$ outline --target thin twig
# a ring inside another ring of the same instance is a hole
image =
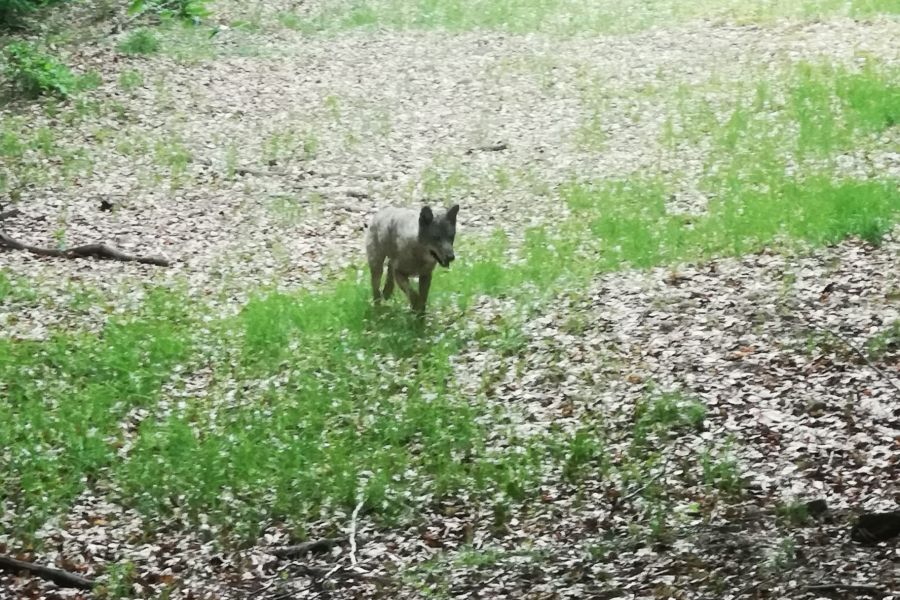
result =
[[[349,538],[350,548],[350,552],[349,554],[352,566],[357,564],[356,552],[357,548],[356,542],[357,520],[358,514],[364,503],[364,499],[361,497],[352,514]]]
[[[816,325],[816,327],[840,341],[857,354],[861,358],[879,375],[899,393],[900,393],[900,384],[898,384],[869,359],[867,355],[860,349],[844,337],[832,330],[822,326]]]

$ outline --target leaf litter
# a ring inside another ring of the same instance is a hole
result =
[[[842,343],[822,344],[823,331],[832,330],[858,347],[898,318],[900,243],[896,231],[878,248],[854,240],[804,255],[765,253],[698,264],[598,276],[584,294],[562,294],[538,315],[524,314],[508,301],[486,299],[473,309],[473,323],[519,315],[522,339],[505,348],[472,346],[454,358],[460,390],[495,406],[508,430],[525,440],[593,424],[604,434],[608,471],[592,463],[575,483],[562,471],[543,472],[537,498],[503,510],[462,497],[434,501],[410,526],[379,530],[360,518],[358,563],[350,566],[346,544],[304,559],[278,560],[264,548],[290,544],[291,534],[275,525],[252,550],[223,550],[211,528],[183,523],[149,523],[135,510],[116,504],[114,490],[90,489],[39,532],[45,548],[32,558],[94,577],[112,563],[133,562],[132,596],[157,597],[172,585],[171,598],[416,598],[435,593],[456,598],[816,597],[801,586],[832,582],[876,584],[890,594],[900,591],[897,549],[889,544],[867,549],[849,542],[847,523],[854,512],[895,509],[900,498],[900,418],[897,395],[887,381]],[[145,284],[184,285],[222,315],[240,308],[248,291],[269,283],[287,289],[314,286],[344,266],[358,263],[366,214],[386,202],[413,202],[430,193],[465,202],[467,236],[566,215],[562,203],[531,187],[491,188],[490,202],[481,197],[487,176],[499,168],[534,170],[551,190],[571,177],[625,175],[657,160],[653,106],[639,124],[612,105],[606,147],[600,154],[573,147],[571,136],[580,123],[578,57],[589,56],[596,74],[624,96],[646,83],[700,82],[710,69],[735,77],[770,53],[849,60],[862,49],[896,62],[896,22],[843,22],[763,28],[697,26],[627,36],[558,41],[536,36],[403,32],[350,33],[324,39],[288,36],[265,49],[279,57],[226,58],[196,65],[160,58],[132,62],[147,84],[129,96],[108,82],[96,93],[106,101],[120,101],[132,115],[123,135],[148,144],[142,151],[96,143],[93,172],[67,184],[25,185],[21,193],[27,216],[10,224],[10,231],[37,244],[54,244],[62,226],[68,243],[106,239],[128,251],[161,252],[180,261],[172,270],[117,264],[41,260],[11,252],[0,253],[4,269],[27,278],[55,300],[0,308],[5,336],[42,338],[58,327],[101,327],[109,311],[69,312],[71,285],[98,289],[111,312],[139,305]],[[649,434],[670,457],[647,465],[653,477],[635,481],[626,471],[638,407],[665,393],[706,406],[701,428],[687,435]],[[294,128],[316,152],[282,159],[281,175],[229,175],[228,140],[236,140],[239,163],[263,172],[263,147],[277,131]],[[735,461],[743,492],[733,496],[700,480],[696,460],[704,453]],[[0,598],[81,598],[86,594],[0,572]],[[169,385],[160,410],[203,392],[213,375],[200,369]],[[782,503],[822,499],[828,504],[825,515],[795,527],[777,513]],[[533,75],[507,65],[563,56],[551,91]],[[121,128],[116,116],[102,116],[59,132],[63,143],[77,144],[95,127]],[[887,377],[900,378],[900,356],[895,348],[874,360]],[[429,172],[446,181],[458,167],[476,183],[429,188]],[[111,83],[118,68],[101,51],[91,63]],[[678,517],[656,533],[646,529],[661,506]],[[698,171],[700,156],[675,157],[672,170]],[[164,146],[177,138],[192,158],[181,165]],[[136,410],[121,427],[132,434],[148,414]],[[467,153],[498,139],[509,145],[501,152]],[[310,536],[326,535],[333,524],[310,524]],[[16,547],[15,541],[0,533],[0,549]],[[280,208],[272,202],[283,195],[297,203]],[[376,133],[371,126],[383,114],[388,122]],[[361,210],[330,207],[353,201]],[[170,161],[161,179],[157,161]]]

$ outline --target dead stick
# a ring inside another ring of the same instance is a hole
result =
[[[94,587],[95,583],[91,580],[70,572],[29,562],[17,560],[7,556],[0,555],[0,569],[4,569],[11,572],[27,571],[43,579],[51,581],[62,587],[66,587],[82,589],[90,589]]]
[[[325,538],[309,541],[294,545],[267,550],[266,551],[279,558],[292,558],[306,555],[308,553],[322,552],[328,550],[337,545],[347,542],[347,537],[339,537],[337,538]]]
[[[831,583],[829,584],[817,584],[802,586],[803,590],[812,592],[835,591],[843,591],[858,592],[876,595],[885,595],[884,590],[875,585],[855,584]]]
[[[468,149],[464,154],[470,155],[477,151],[482,151],[486,152],[495,151],[502,151],[507,149],[508,145],[504,142],[497,143]]]
[[[829,334],[844,344],[859,356],[878,374],[884,379],[900,394],[900,386],[869,359],[867,355],[861,350],[844,337],[829,328],[817,326],[823,331]]]
[[[39,256],[73,259],[78,258],[87,258],[91,257],[114,260],[124,262],[135,262],[160,266],[170,266],[170,261],[160,257],[140,257],[127,254],[101,243],[89,244],[65,250],[42,248],[22,243],[12,238],[4,232],[0,230],[0,245],[16,250],[23,250]]]

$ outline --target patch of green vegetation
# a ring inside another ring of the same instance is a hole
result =
[[[127,37],[120,42],[118,46],[119,51],[125,54],[140,55],[152,54],[157,52],[160,47],[160,40],[155,32],[146,28],[139,28],[129,33]]]
[[[159,140],[154,144],[154,159],[159,165],[168,170],[171,184],[173,188],[180,186],[183,178],[192,159],[192,155],[179,136],[173,136],[168,138]]]
[[[77,90],[78,79],[67,66],[54,56],[42,50],[36,44],[25,42],[13,42],[2,49],[5,62],[4,74],[14,87],[27,97],[34,98],[43,95],[54,95],[65,98]]]
[[[900,352],[900,320],[895,320],[882,331],[874,335],[867,341],[866,346],[867,353],[872,359],[877,360],[881,359],[890,354]]]
[[[806,502],[793,501],[779,504],[776,508],[776,514],[783,520],[795,526],[800,526],[805,524],[809,518],[809,513]]]
[[[31,304],[37,299],[37,292],[26,279],[19,277],[0,271],[0,303],[14,304],[18,303]]]
[[[312,28],[310,22],[306,20],[301,16],[293,12],[280,12],[276,18],[281,25],[286,28],[298,31],[310,31]]]
[[[585,426],[577,430],[568,440],[565,445],[565,457],[562,467],[563,478],[573,483],[578,482],[589,473],[604,476],[612,469],[606,449],[605,434],[593,426]]]
[[[93,162],[85,149],[81,147],[73,148],[60,140],[58,130],[44,126],[29,126],[24,119],[14,117],[0,118],[0,158],[7,159],[4,170],[0,172],[0,190],[5,190],[8,183],[7,177],[12,176],[18,185],[39,184],[55,179],[61,176],[63,180],[90,172],[93,167]],[[47,159],[52,159],[51,164],[56,168],[49,168]]]
[[[187,64],[195,64],[215,58],[221,54],[221,50],[216,45],[213,36],[216,30],[206,26],[195,25],[190,22],[175,21],[173,22],[165,22],[155,30],[160,40],[160,51],[180,62]],[[241,54],[239,45],[231,48],[232,54]]]
[[[129,12],[134,13],[154,13],[163,17],[176,18],[186,20],[195,20],[208,15],[209,11],[207,7],[208,0],[131,0],[129,7]]]
[[[723,448],[717,450],[709,449],[705,450],[701,458],[700,464],[702,472],[702,480],[704,484],[728,494],[737,494],[745,487],[738,463],[731,450],[732,440],[728,441]]]
[[[896,0],[851,0],[851,14],[858,16],[868,16],[882,14],[900,14],[900,3]]]
[[[664,443],[668,438],[670,434],[683,430],[697,430],[701,428],[706,414],[705,405],[693,399],[685,399],[678,393],[663,393],[640,402],[635,406],[632,446],[638,453],[644,452],[648,444],[658,447],[660,443]]]
[[[324,509],[353,504],[361,494],[368,510],[385,519],[397,518],[410,503],[410,490],[443,494],[480,477],[487,481],[504,481],[520,467],[501,457],[467,463],[453,458],[483,455],[484,432],[476,423],[477,408],[458,403],[448,393],[451,357],[459,342],[449,335],[437,340],[421,330],[414,319],[384,318],[371,312],[367,291],[354,280],[346,280],[331,292],[297,297],[274,294],[251,301],[233,327],[243,340],[240,355],[241,380],[257,380],[281,374],[282,383],[263,388],[262,397],[231,412],[221,424],[212,423],[201,401],[187,407],[186,412],[144,427],[128,462],[117,471],[121,488],[147,510],[166,512],[171,509],[167,499],[177,491],[182,509],[194,514],[202,512],[218,523],[247,528],[233,533],[252,540],[267,517],[301,522]],[[402,368],[388,371],[376,366],[387,358]],[[261,435],[269,442],[260,446]]]
[[[875,243],[891,228],[900,214],[900,193],[892,181],[837,179],[826,173],[813,173],[791,177],[785,175],[786,164],[757,172],[749,183],[741,173],[727,174],[717,184],[717,193],[706,214],[689,220],[667,213],[666,201],[670,194],[668,185],[658,178],[638,178],[626,181],[569,185],[563,193],[570,207],[598,242],[599,254],[595,265],[601,270],[612,270],[625,263],[641,268],[719,256],[738,255],[759,250],[772,244],[802,242],[818,245],[836,242],[853,234]]]
[[[120,562],[109,565],[96,592],[97,597],[103,600],[123,600],[132,597],[133,585],[136,573],[136,568],[133,562],[129,561]]]
[[[796,543],[792,538],[787,537],[779,540],[778,543],[767,552],[767,559],[765,565],[765,569],[772,573],[780,573],[785,572],[793,568],[796,564],[798,557]]]
[[[755,159],[761,169],[771,169],[787,157],[830,156],[834,151],[850,149],[862,136],[880,132],[900,122],[900,72],[869,59],[861,68],[854,70],[825,63],[793,65],[777,78],[760,80],[752,90],[736,89],[724,106],[715,106],[707,100],[697,98],[685,87],[678,88],[674,114],[669,114],[660,138],[664,146],[675,147],[680,139],[695,143],[708,138],[714,151],[731,157],[726,170],[733,172],[739,169],[752,173],[745,164]]]
[[[128,69],[121,72],[118,77],[118,84],[123,90],[129,92],[144,85],[144,78],[141,72],[133,69]]]
[[[45,341],[21,341],[0,338],[0,378],[4,383],[4,401],[0,403],[0,431],[6,450],[0,457],[0,499],[20,508],[14,532],[27,540],[32,532],[116,461],[116,451],[122,442],[121,421],[134,408],[152,408],[158,397],[160,386],[177,363],[189,356],[191,340],[185,328],[190,322],[181,299],[170,293],[153,292],[138,315],[129,319],[112,319],[102,334],[57,333]]]
[[[285,225],[295,225],[301,221],[306,212],[305,208],[297,197],[290,195],[279,194],[271,197],[271,210],[281,223]]]
[[[45,6],[58,2],[60,0],[0,0],[0,29],[5,29],[21,27],[27,17],[37,10]]]
[[[302,135],[289,129],[274,132],[265,138],[262,145],[262,162],[269,165],[273,165],[291,161],[296,159],[307,160],[314,158],[318,150],[319,139],[312,131]]]
[[[747,2],[736,0],[701,0],[693,3],[680,0],[661,0],[649,3],[638,0],[624,0],[620,2],[595,2],[583,0],[360,0],[351,4],[325,5],[302,21],[292,20],[292,27],[312,30],[367,27],[409,29],[437,28],[457,31],[489,29],[516,32],[542,32],[556,34],[599,33],[622,33],[642,30],[657,25],[703,18],[727,19],[742,22],[763,22],[785,17],[812,19],[837,14],[864,16],[883,13],[900,13],[896,0],[825,0],[787,0],[775,3],[758,0]]]

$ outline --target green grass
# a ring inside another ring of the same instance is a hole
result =
[[[0,303],[5,303],[12,304],[17,303],[32,304],[38,297],[38,292],[26,279],[5,273],[6,272],[0,271]],[[16,316],[10,315],[14,318]]]
[[[437,28],[451,30],[489,29],[516,32],[544,32],[558,34],[597,33],[621,33],[637,31],[656,25],[688,21],[701,18],[717,18],[745,22],[765,22],[784,17],[806,19],[835,15],[866,17],[877,14],[900,14],[900,4],[895,0],[788,0],[776,3],[759,1],[743,2],[736,0],[703,0],[689,3],[677,0],[661,0],[650,3],[639,0],[626,0],[619,2],[595,2],[583,0],[361,0],[353,3],[322,8],[304,20],[292,15],[289,19],[281,18],[283,26],[301,30],[330,29],[364,27],[417,28]]]
[[[826,173],[812,173],[795,177],[785,176],[783,167],[761,174],[749,185],[743,186],[727,178],[719,184],[719,196],[712,201],[706,215],[689,218],[667,212],[666,203],[672,189],[657,179],[572,184],[563,191],[568,204],[583,220],[584,225],[602,249],[596,265],[604,270],[611,270],[625,264],[641,268],[720,256],[740,255],[774,245],[789,246],[801,242],[816,245],[833,243],[849,236],[856,236],[875,243],[897,222],[900,211],[900,193],[893,181],[861,181],[849,178],[837,179]]]
[[[374,311],[364,279],[352,272],[319,293],[267,294],[251,300],[239,316],[196,329],[197,321],[174,294],[159,292],[137,318],[111,324],[100,334],[61,334],[46,342],[4,342],[0,350],[10,402],[3,405],[2,435],[11,442],[2,467],[4,498],[27,513],[19,533],[25,536],[88,484],[113,490],[122,502],[140,508],[151,521],[178,512],[192,520],[207,519],[228,539],[250,542],[274,519],[294,524],[300,536],[305,523],[353,506],[360,496],[373,519],[386,524],[409,518],[423,502],[464,491],[493,504],[495,527],[504,527],[518,503],[532,496],[547,470],[558,470],[569,482],[614,468],[605,457],[607,430],[588,425],[578,431],[522,440],[512,433],[501,450],[487,442],[498,433],[490,421],[491,408],[477,399],[461,397],[455,388],[451,359],[464,345],[478,339],[515,354],[524,343],[513,322],[487,337],[458,323],[458,316],[476,297],[486,294],[533,300],[532,284],[546,285],[563,276],[558,256],[575,261],[576,242],[565,243],[540,227],[528,231],[520,263],[503,265],[509,242],[499,235],[479,244],[461,244],[459,266],[444,274],[434,297],[434,325],[426,328],[399,303]],[[664,396],[642,408],[633,435],[637,441],[702,421],[701,409],[674,396]],[[160,413],[154,410],[161,385],[184,363],[212,365],[213,375],[205,393]],[[125,461],[115,457],[122,440],[121,420],[134,406],[149,409]],[[641,481],[640,464],[622,464],[624,482]],[[714,481],[725,477],[714,464],[709,477]],[[227,381],[245,382],[238,389],[220,386]],[[598,266],[580,258],[586,273]]]
[[[153,54],[159,51],[160,47],[160,41],[157,35],[152,30],[141,28],[133,31],[123,40],[119,43],[118,47],[119,51],[125,54],[140,55]]]
[[[140,71],[130,69],[120,72],[118,78],[118,85],[125,91],[129,92],[135,90],[135,89],[144,85],[144,78]]]
[[[362,495],[368,513],[385,524],[401,520],[416,511],[418,497],[438,497],[463,491],[494,499],[496,527],[509,520],[513,504],[527,498],[545,470],[557,468],[569,482],[612,467],[621,471],[625,485],[639,484],[660,458],[656,452],[639,462],[610,465],[604,458],[606,433],[592,427],[547,439],[519,440],[504,452],[489,448],[488,407],[457,395],[449,360],[469,340],[485,335],[453,327],[453,320],[480,294],[525,298],[559,280],[632,265],[641,267],[755,250],[782,237],[823,244],[853,233],[874,239],[896,218],[900,200],[896,187],[884,182],[835,181],[821,174],[802,180],[783,180],[765,193],[749,190],[712,206],[709,214],[688,224],[665,213],[666,184],[656,179],[571,186],[563,192],[577,215],[557,232],[541,227],[527,229],[519,263],[508,263],[509,242],[499,234],[481,244],[461,244],[459,264],[444,274],[434,294],[433,319],[449,319],[426,330],[397,303],[378,313],[371,308],[364,279],[352,273],[322,292],[296,295],[270,294],[250,301],[238,319],[222,323],[206,346],[221,346],[229,355],[217,358],[211,397],[226,393],[214,381],[267,382],[245,393],[237,390],[230,410],[213,410],[208,396],[192,400],[164,418],[146,420],[127,461],[114,463],[106,443],[70,427],[46,431],[49,442],[13,471],[35,472],[37,481],[20,487],[44,490],[52,479],[62,481],[47,503],[62,502],[81,485],[81,478],[56,469],[45,453],[60,445],[85,444],[86,451],[66,453],[66,461],[80,460],[78,472],[109,468],[110,485],[148,515],[167,515],[178,509],[196,519],[202,514],[229,535],[249,542],[271,519],[300,524],[350,506]],[[704,419],[701,405],[666,395],[638,408],[633,435],[637,445],[687,434]],[[696,458],[699,479],[712,488],[734,494],[742,488],[739,470],[727,450],[711,448]],[[99,419],[97,429],[110,428],[123,413],[112,411],[105,387],[70,396],[87,416]],[[520,351],[524,342],[513,326],[498,328],[489,341],[511,356]],[[42,379],[66,381],[84,367],[68,363]],[[668,524],[658,518],[647,535],[669,536]],[[599,257],[579,253],[583,244],[602,247]],[[21,432],[8,432],[18,448],[25,442]],[[100,352],[105,340],[93,340],[88,346]],[[173,339],[192,338],[189,332],[180,329]],[[43,430],[49,426],[39,422],[28,430]],[[153,332],[146,338],[165,339],[165,334]],[[29,347],[29,358],[43,354]],[[6,363],[25,361],[18,354]]]
[[[187,318],[176,299],[167,293],[152,294],[142,313],[131,319],[113,320],[101,336],[78,333],[58,333],[43,343],[0,339],[0,373],[5,399],[0,405],[0,436],[4,441],[5,450],[0,459],[3,482],[0,498],[19,507],[18,532],[26,537],[48,517],[69,501],[87,484],[93,484],[116,460],[116,449],[121,439],[120,425],[124,416],[134,407],[152,408],[158,396],[160,385],[177,362],[187,358],[191,339],[172,322]]]
[[[82,144],[75,145],[60,141],[61,131],[56,127],[30,125],[23,119],[16,117],[0,117],[0,159],[4,163],[0,173],[0,191],[7,191],[10,179],[16,180],[20,188],[30,184],[41,184],[57,177],[64,180],[68,178],[90,172],[93,163]]]
[[[900,70],[869,59],[858,69],[839,68],[827,63],[800,63],[786,68],[774,78],[759,79],[752,87],[740,86],[730,91],[725,102],[715,105],[699,97],[686,87],[679,88],[671,111],[661,134],[662,145],[675,149],[682,143],[697,143],[707,139],[712,145],[713,151],[728,157],[718,169],[749,168],[748,162],[762,163],[759,168],[767,169],[775,162],[786,158],[827,157],[837,152],[849,149],[900,123]]]

